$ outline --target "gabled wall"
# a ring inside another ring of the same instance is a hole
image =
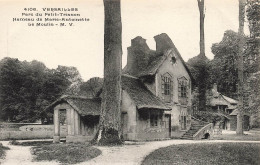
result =
[[[190,126],[191,115],[188,109],[190,109],[191,105],[191,80],[189,75],[186,69],[180,59],[175,53],[173,49],[171,53],[167,55],[167,59],[166,59],[158,70],[156,74],[156,83],[155,81],[156,87],[156,92],[157,96],[163,99],[162,88],[162,78],[160,77],[166,73],[170,74],[172,76],[173,86],[173,93],[171,103],[168,104],[172,106],[171,117],[172,136],[177,136],[180,134],[175,132],[177,131],[177,132],[181,130],[181,125],[180,121],[181,115],[183,115],[187,117],[186,131],[187,130],[188,130]],[[188,101],[186,105],[182,105],[179,98],[178,91],[178,79],[184,77],[188,80]],[[176,59],[176,63],[174,64],[171,63],[171,58],[173,55]]]
[[[172,77],[173,83],[173,95],[172,102],[179,103],[178,92],[178,78],[184,77],[188,80],[189,84],[188,93],[188,98],[192,98],[191,97],[191,81],[188,73],[182,63],[178,56],[176,56],[174,51],[172,50],[173,51],[169,54],[168,55],[167,59],[165,60],[158,70],[156,74],[156,94],[161,98],[163,98],[162,93],[162,89],[161,84],[162,86],[161,76],[165,74],[165,73],[169,73]],[[172,64],[171,61],[171,56],[174,56],[176,59],[177,60],[175,64]],[[191,100],[189,99],[188,104],[191,104]]]
[[[135,140],[136,136],[137,118],[136,120],[137,113],[136,115],[137,111],[136,106],[132,99],[130,97],[128,93],[124,90],[122,92],[122,117],[123,133],[125,139],[130,140]]]

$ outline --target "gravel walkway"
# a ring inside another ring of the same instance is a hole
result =
[[[31,146],[21,146],[11,145],[10,146],[9,141],[0,141],[3,145],[9,147],[10,149],[11,150],[6,150],[6,156],[2,163],[0,159],[0,164],[3,165],[58,165],[58,163],[56,162],[32,162],[32,158],[33,158],[30,151]]]
[[[82,165],[90,165],[88,164],[102,165],[106,164],[107,165],[116,164],[133,165],[139,165],[145,157],[146,156],[153,151],[160,148],[165,147],[172,145],[183,144],[204,143],[210,143],[235,142],[244,143],[242,142],[255,143],[260,143],[260,141],[236,141],[214,140],[202,140],[198,141],[190,140],[169,140],[165,141],[161,141],[149,142],[141,143],[133,145],[126,145],[119,147],[96,147],[102,151],[101,155],[87,162],[83,162],[79,164]]]
[[[247,141],[213,140],[202,140],[198,141],[190,140],[168,140],[164,141],[144,142],[133,143],[135,142],[127,142],[125,146],[107,147],[103,147],[99,146],[95,147],[102,151],[101,155],[89,161],[85,162],[79,163],[79,165],[87,165],[91,164],[100,165],[120,164],[129,165],[137,165],[141,164],[141,163],[145,156],[146,156],[153,151],[159,148],[168,146],[173,145],[181,144],[204,143],[208,143],[237,142],[241,143],[245,142],[250,143],[260,143],[260,141]],[[9,145],[7,141],[0,142],[5,146],[7,146],[11,149],[6,151],[6,157],[2,163],[2,165],[57,165],[57,162],[32,162],[32,156],[30,152],[30,147],[20,146]]]

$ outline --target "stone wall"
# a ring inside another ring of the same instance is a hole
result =
[[[54,132],[54,126],[52,125],[24,125],[20,127],[19,126],[19,130],[1,130],[0,133],[0,140],[17,140],[34,139],[49,139],[53,138]],[[65,138],[67,134],[67,131],[66,126],[61,126],[61,138]]]

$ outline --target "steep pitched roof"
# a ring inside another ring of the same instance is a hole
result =
[[[139,55],[138,61],[142,60],[145,61],[148,59],[148,61],[147,65],[141,65],[135,66],[134,70],[135,69],[137,69],[136,67],[138,67],[138,68],[137,72],[138,73],[131,73],[132,68],[131,68],[127,65],[124,67],[123,72],[125,74],[129,74],[135,76],[139,78],[145,76],[154,75],[163,63],[167,58],[167,57],[173,50],[178,57],[188,73],[190,77],[192,82],[194,82],[194,79],[191,74],[187,66],[176,47],[172,41],[167,34],[163,33],[154,37],[156,42],[156,51],[149,49],[151,50],[145,50],[150,48],[149,47],[144,50],[141,54],[136,54]],[[128,54],[129,57],[132,54]],[[139,44],[141,43],[137,43],[135,44]],[[143,38],[142,41],[144,40]]]
[[[101,99],[97,98],[89,98],[78,96],[63,96],[57,100],[47,107],[47,109],[52,108],[57,105],[64,102],[68,103],[71,107],[75,109],[81,116],[90,115],[100,115],[101,101]]]
[[[138,109],[149,108],[165,110],[171,110],[171,108],[169,107],[157,97],[150,91],[146,88],[144,84],[138,79],[127,75],[123,75],[122,78],[122,86],[124,91],[125,89],[135,103]]]
[[[210,103],[211,106],[222,105],[227,105],[228,107],[228,109],[235,109],[238,102],[238,101],[224,95],[220,93],[215,89],[214,88],[211,90],[213,95],[211,96]]]
[[[228,115],[232,116],[237,116],[238,112],[238,109],[236,109],[230,114]],[[250,116],[250,114],[246,112],[247,113],[243,113],[243,115],[248,116]]]
[[[211,106],[224,105],[228,106],[228,104],[226,100],[224,100],[220,95],[219,97],[215,97],[211,98],[210,103]]]
[[[222,95],[225,100],[226,100],[231,104],[238,104],[238,101],[226,96]]]

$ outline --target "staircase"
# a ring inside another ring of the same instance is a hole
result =
[[[212,133],[213,127],[212,123],[205,122],[200,120],[193,117],[192,118],[191,122],[191,126],[190,129],[180,138],[183,139],[191,140],[198,139],[202,139],[204,137],[205,133],[213,134]]]

